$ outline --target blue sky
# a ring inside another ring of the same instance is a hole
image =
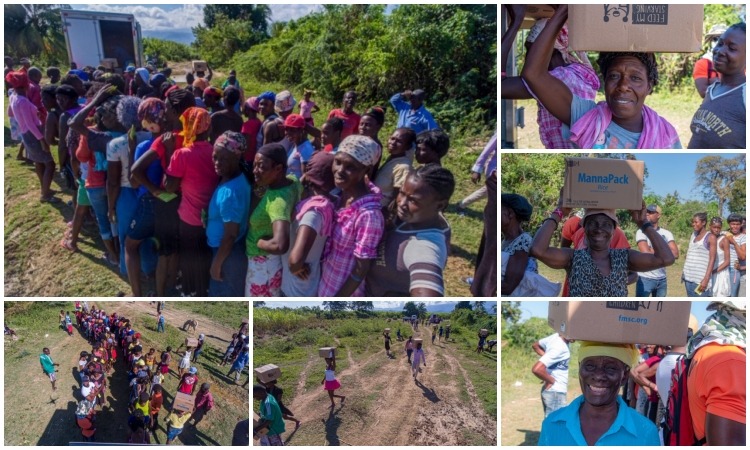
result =
[[[184,43],[192,42],[191,28],[203,24],[203,11],[204,4],[174,4],[170,5],[152,4],[71,4],[72,9],[103,11],[133,14],[141,25],[144,36],[175,40]],[[270,4],[272,15],[272,21],[287,21],[296,19],[322,9],[322,4]],[[395,5],[389,5],[386,11],[391,11]]]
[[[661,196],[678,191],[681,200],[703,200],[701,191],[695,188],[695,167],[698,160],[711,154],[670,154],[648,153],[635,153],[636,158],[645,162],[649,175],[645,182],[645,193],[651,192]],[[733,158],[738,154],[720,154],[725,158]]]
[[[520,301],[520,307],[522,311],[522,322],[532,317],[541,317],[546,318],[548,311],[548,301]],[[692,303],[691,312],[697,319],[701,325],[711,313],[705,310],[709,303],[706,301],[693,301]]]

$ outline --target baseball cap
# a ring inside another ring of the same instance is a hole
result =
[[[587,218],[594,215],[602,214],[608,217],[613,220],[616,224],[620,224],[616,216],[616,213],[614,209],[586,209],[583,218],[581,222],[585,224]]]
[[[655,204],[651,204],[647,206],[647,211],[650,212],[656,212],[660,214],[662,213],[662,209],[657,205]]]
[[[296,114],[291,114],[285,119],[284,126],[290,128],[297,128],[295,129],[305,128],[305,120],[302,115]]]

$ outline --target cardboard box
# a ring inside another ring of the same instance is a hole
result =
[[[384,331],[387,334],[389,334],[391,330],[390,328],[385,328]]]
[[[194,338],[186,338],[185,341],[185,345],[188,347],[193,347],[193,348],[197,347],[198,343],[198,339]]]
[[[181,392],[176,392],[175,395],[173,405],[173,410],[178,410],[187,411],[191,412],[194,406],[195,402],[195,397]]]
[[[701,50],[703,31],[703,4],[599,4],[597,5],[570,5],[568,16],[569,44],[570,48],[577,51],[683,52],[696,52]]]
[[[483,337],[487,337],[489,334],[488,330],[486,329],[482,329],[481,328],[480,333]]]
[[[253,429],[255,429],[260,421],[260,418],[257,413],[253,412]],[[256,435],[254,436],[258,436],[255,438],[256,440],[262,436],[267,434],[269,430],[268,431],[268,427],[263,429],[258,431]]]
[[[336,356],[336,347],[325,347],[319,349],[319,356],[325,358],[329,358],[335,356]]]
[[[119,67],[118,62],[116,58],[103,58],[100,63],[103,66],[107,69],[113,69]]]
[[[557,332],[569,339],[588,340],[617,343],[631,343],[667,345],[686,345],[688,326],[691,305],[690,301],[549,301],[548,324]]]
[[[423,343],[423,339],[419,338],[415,338],[414,340],[413,338],[414,345],[416,349],[416,344],[418,344]]]
[[[208,67],[206,61],[199,60],[196,60],[192,61],[193,72],[206,72],[208,71]]]
[[[622,209],[641,209],[643,198],[643,177],[645,166],[644,161],[634,161],[603,158],[572,158],[565,158],[565,183],[563,189],[563,206],[573,208]]]
[[[255,369],[253,369],[258,379],[259,378],[261,382],[266,383],[278,379],[281,375],[281,371],[279,367],[273,364],[269,364]]]

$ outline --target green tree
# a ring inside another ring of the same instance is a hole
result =
[[[746,177],[744,176],[735,181],[732,188],[728,204],[728,208],[730,212],[740,213],[744,215],[746,208]]]
[[[416,303],[412,301],[408,301],[410,302],[406,302],[403,309],[404,315],[410,317],[414,315],[419,315],[419,310]]]
[[[460,301],[455,305],[454,310],[463,309],[473,310],[472,305],[470,301]]]
[[[355,311],[371,311],[375,308],[372,301],[351,301],[348,306],[350,310]]]
[[[148,55],[158,55],[162,58],[172,62],[176,62],[185,61],[193,59],[198,59],[198,56],[194,49],[187,45],[172,41],[157,38],[143,37],[144,53]]]
[[[264,307],[266,306],[266,302],[264,301],[253,301],[253,307],[257,308],[260,307]]]
[[[60,13],[60,9],[70,9],[70,5],[34,4],[12,4],[4,6],[4,48],[5,54],[20,57],[26,56],[41,60],[42,64],[61,64],[67,60],[67,52]]]
[[[249,23],[253,30],[262,33],[267,33],[267,29],[271,19],[272,13],[269,5],[261,4],[256,5],[250,4],[206,4],[203,10],[205,27],[210,29],[221,25],[220,16]]]
[[[725,158],[718,155],[714,155],[703,157],[697,162],[695,171],[696,179],[695,185],[701,189],[706,200],[716,200],[717,204],[717,209],[710,213],[723,217],[724,207],[728,201],[732,196],[732,192],[737,181],[745,176],[746,167],[745,162],[746,158],[744,154],[731,158]]]
[[[427,308],[425,303],[424,302],[420,302],[417,306],[418,312],[418,317],[423,318],[427,317]]]
[[[473,311],[478,315],[485,315],[487,314],[486,310],[484,306],[484,301],[475,301]]]
[[[335,315],[342,313],[347,309],[348,305],[347,301],[323,301],[323,308],[328,311],[328,317],[331,318]]]
[[[508,323],[513,324],[517,323],[520,319],[522,314],[519,301],[501,301],[501,314],[504,322]]]

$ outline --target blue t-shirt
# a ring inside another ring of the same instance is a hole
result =
[[[149,181],[156,186],[160,186],[163,176],[163,170],[158,157],[150,164],[146,170],[146,176]],[[154,140],[155,139],[149,139],[137,145],[135,151],[134,158],[134,162],[144,155],[149,149]],[[147,188],[141,185],[137,191],[137,197],[140,198],[149,192]]]
[[[288,160],[288,168],[287,175],[292,174],[299,180],[302,176],[303,163],[307,164],[315,150],[309,140],[304,140],[302,143],[294,147],[289,151]]]
[[[415,111],[411,111],[411,104],[402,99],[401,93],[396,93],[390,100],[390,102],[398,114],[397,128],[405,127],[410,128],[417,134],[423,131],[435,129],[439,128],[437,124],[429,111],[423,105]]]
[[[629,131],[621,127],[612,121],[609,126],[605,129],[604,134],[605,139],[604,148],[611,149],[636,149],[641,133]],[[571,124],[573,124],[589,111],[596,107],[596,102],[573,95],[573,99],[571,103]],[[567,140],[570,136],[570,128],[564,125],[562,134]],[[672,148],[681,149],[682,147],[678,140]]]
[[[209,247],[219,248],[224,232],[224,223],[231,222],[240,224],[239,234],[234,242],[244,239],[248,229],[251,194],[251,187],[245,175],[241,173],[231,180],[218,186],[214,192],[209,205],[206,232]]]
[[[620,396],[616,396],[619,409],[615,420],[608,430],[598,439],[595,445],[604,446],[660,446],[660,440],[656,426],[644,416],[640,415],[635,409],[629,407]],[[543,422],[538,444],[540,446],[584,446],[588,445],[582,433],[579,412],[584,400],[583,394],[574,400],[567,406],[551,413]]]

